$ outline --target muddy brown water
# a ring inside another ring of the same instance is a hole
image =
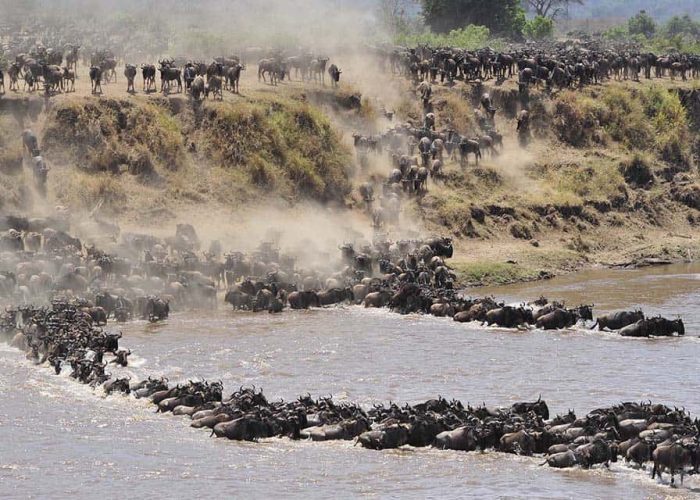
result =
[[[157,326],[140,322],[124,325],[123,345],[133,350],[132,365],[114,375],[129,374],[135,378],[164,374],[174,381],[197,377],[222,380],[228,392],[243,384],[263,387],[268,398],[291,398],[307,392],[369,404],[381,401],[415,402],[438,395],[497,406],[543,395],[553,413],[573,408],[581,415],[596,407],[626,400],[651,400],[681,405],[700,415],[700,388],[697,382],[697,361],[700,356],[700,265],[625,271],[595,271],[539,283],[487,290],[512,302],[544,295],[573,303],[592,302],[602,311],[639,306],[650,312],[683,316],[689,334],[684,338],[640,340],[577,329],[554,333],[537,331],[517,332],[492,329],[431,317],[405,316],[353,307],[296,312],[276,316],[235,313],[223,307],[215,313],[182,313]],[[649,471],[635,471],[619,463],[610,469],[560,471],[538,466],[542,460],[494,453],[463,453],[411,448],[381,452],[360,449],[349,442],[324,444],[273,439],[258,443],[240,443],[210,438],[207,432],[190,428],[186,418],[158,414],[145,402],[122,397],[107,398],[65,376],[55,377],[47,368],[31,366],[18,351],[0,343],[0,498],[132,497],[195,498],[219,495],[248,498],[293,497],[319,498],[364,496],[424,498],[509,497],[569,498],[623,498],[692,497],[700,490],[700,480],[687,477],[684,488],[672,489],[649,478]]]

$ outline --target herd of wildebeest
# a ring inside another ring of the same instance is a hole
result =
[[[85,62],[88,66],[87,75],[91,82],[92,94],[103,94],[102,83],[117,83],[117,67],[122,65],[128,93],[136,93],[136,78],[140,74],[144,94],[159,91],[165,94],[188,92],[196,101],[209,96],[222,99],[224,89],[239,94],[241,74],[247,68],[238,55],[216,57],[210,62],[181,58],[160,58],[157,64],[149,63],[136,64],[120,61],[111,49],[101,49],[91,54]],[[0,93],[5,93],[5,76],[7,76],[9,91],[17,92],[21,90],[32,92],[43,89],[47,96],[62,92],[74,92],[80,58],[78,45],[69,44],[63,49],[46,47],[42,45],[31,47],[27,53],[6,52],[11,59],[4,67],[0,66]],[[326,74],[333,86],[338,86],[342,72],[335,63],[329,63],[329,58],[306,51],[296,56],[283,56],[279,50],[264,52],[267,56],[257,61],[257,79],[275,86],[286,78],[317,82],[326,85]],[[159,88],[155,80],[158,76],[160,81]]]
[[[195,228],[179,223],[173,237],[163,238],[126,232],[108,253],[71,235],[70,215],[59,207],[54,217],[0,216],[0,302],[10,305],[0,317],[0,332],[37,364],[47,363],[59,374],[69,369],[71,377],[111,394],[121,393],[150,399],[159,411],[192,417],[192,427],[211,429],[212,435],[238,440],[284,437],[317,441],[350,440],[370,449],[391,449],[406,445],[466,451],[486,450],[542,456],[552,468],[606,466],[620,458],[639,466],[653,460],[652,475],[696,473],[700,466],[700,423],[683,410],[649,402],[617,404],[578,417],[572,412],[551,417],[545,401],[517,403],[509,407],[473,406],[441,397],[413,405],[377,405],[370,409],[352,403],[302,396],[293,401],[269,401],[259,389],[242,387],[225,399],[221,382],[193,381],[174,385],[164,378],[151,378],[138,382],[111,376],[108,365],[128,366],[131,351],[118,347],[121,335],[104,329],[109,321],[166,321],[171,309],[215,309],[220,299],[237,311],[278,313],[346,304],[387,309],[403,314],[425,314],[502,328],[558,330],[574,327],[614,332],[624,337],[663,337],[686,334],[683,320],[644,316],[643,311],[620,311],[594,318],[592,305],[571,306],[542,298],[528,304],[508,305],[492,297],[470,298],[456,290],[456,276],[447,261],[453,256],[452,240],[442,237],[395,241],[379,237],[370,245],[340,245],[338,258],[324,254],[317,268],[305,269],[269,241],[253,252],[225,252],[217,240],[204,252]],[[480,136],[464,138],[449,128],[437,132],[431,84],[516,79],[522,92],[542,84],[546,89],[578,87],[611,79],[700,78],[700,57],[691,53],[651,54],[629,47],[608,47],[595,42],[519,46],[504,51],[440,48],[364,47],[359,52],[379,62],[379,70],[407,77],[417,85],[416,92],[423,103],[424,122],[397,125],[381,135],[355,134],[355,147],[362,166],[370,153],[388,152],[394,167],[382,185],[381,206],[373,207],[376,184],[366,183],[359,188],[377,230],[398,220],[401,192],[425,193],[428,177],[440,181],[444,162],[458,154],[463,166],[473,154],[477,164],[483,151],[498,155],[504,140],[495,125],[496,109],[486,93],[475,111]],[[241,74],[253,61],[259,78],[274,85],[286,78],[339,84],[341,70],[327,58],[307,50],[244,49],[239,56],[218,57],[207,63],[185,58],[160,58],[157,64],[129,64],[129,56],[102,49],[85,50],[54,32],[51,39],[5,31],[3,39],[0,89],[36,91],[42,85],[47,94],[73,90],[80,60],[88,67],[94,93],[102,93],[101,84],[117,80],[117,67],[123,66],[128,92],[136,92],[135,79],[141,72],[143,92],[188,92],[197,100],[210,94],[223,99],[223,89],[238,93]],[[528,145],[529,115],[525,108],[518,115],[518,135],[522,146]],[[33,158],[41,158],[37,143],[33,148],[22,137]]]
[[[0,68],[0,89],[4,90],[5,75],[9,81],[9,90],[36,90],[41,84],[47,93],[73,90],[79,61],[88,66],[93,92],[101,93],[102,82],[114,82],[117,78],[117,66],[123,67],[128,91],[135,92],[135,78],[141,73],[144,92],[156,91],[156,76],[160,75],[160,92],[170,92],[175,84],[177,93],[188,89],[196,99],[209,93],[220,97],[225,88],[237,93],[240,78],[248,63],[257,65],[257,77],[274,85],[286,78],[325,82],[326,74],[334,86],[338,84],[342,72],[336,64],[329,63],[329,57],[307,48],[276,48],[248,47],[236,50],[237,55],[215,57],[208,62],[181,56],[166,58],[146,55],[140,51],[129,53],[108,46],[108,42],[68,41],[77,39],[75,33],[60,30],[29,33],[23,28],[6,27],[3,31],[1,56],[5,66]],[[411,48],[387,45],[355,47],[352,53],[378,63],[379,71],[406,76],[416,82],[439,82],[453,84],[457,79],[468,82],[494,80],[499,84],[514,77],[524,92],[532,85],[562,89],[613,80],[632,80],[666,78],[686,80],[700,77],[700,55],[673,51],[661,54],[645,51],[632,44],[611,45],[598,40],[513,45],[501,50],[486,48],[471,50],[455,47],[431,47],[424,45]],[[142,60],[140,66],[133,62],[134,57]]]
[[[455,274],[446,261],[453,256],[453,244],[450,238],[437,237],[420,240],[379,241],[357,248],[351,244],[341,245],[339,259],[326,255],[327,264],[314,269],[297,267],[294,256],[283,254],[271,243],[262,244],[256,253],[222,252],[220,243],[214,241],[207,252],[200,252],[201,243],[194,227],[179,223],[174,236],[162,239],[144,234],[125,233],[120,244],[109,254],[68,234],[69,222],[59,217],[31,218],[4,216],[0,222],[4,230],[0,235],[0,295],[5,302],[26,305],[38,301],[46,303],[67,301],[85,314],[87,320],[103,326],[109,318],[126,321],[135,317],[156,321],[167,318],[171,306],[215,309],[222,289],[225,301],[236,310],[279,313],[289,308],[298,310],[342,304],[355,304],[370,308],[388,308],[402,314],[418,313],[452,318],[457,322],[480,322],[506,328],[534,327],[547,330],[563,329],[593,319],[592,306],[584,305],[571,308],[562,303],[541,298],[531,304],[507,305],[489,297],[475,299],[464,296],[455,289]],[[598,317],[594,326],[630,337],[654,337],[686,334],[682,319],[647,318],[639,311],[624,311]]]
[[[407,445],[468,452],[492,450],[529,456],[545,456],[544,464],[557,468],[607,466],[621,457],[637,467],[653,460],[652,477],[670,472],[672,485],[677,474],[696,473],[700,465],[700,422],[682,408],[673,408],[660,404],[627,402],[594,410],[579,418],[573,411],[552,417],[545,401],[523,402],[506,407],[473,406],[441,397],[413,405],[375,405],[368,410],[354,403],[334,401],[332,397],[313,399],[309,394],[290,401],[269,401],[260,389],[242,387],[224,399],[222,382],[194,381],[173,385],[165,377],[134,381],[128,377],[114,378],[106,370],[108,365],[127,366],[131,351],[119,348],[120,334],[107,333],[94,324],[79,302],[55,301],[50,308],[26,307],[6,310],[0,317],[0,331],[13,345],[26,351],[27,357],[37,364],[49,363],[57,375],[70,369],[70,376],[93,387],[101,386],[106,394],[131,394],[137,398],[149,398],[158,411],[190,416],[194,428],[211,429],[211,435],[240,441],[279,437],[317,441],[350,440],[366,448],[378,450],[393,449]]]

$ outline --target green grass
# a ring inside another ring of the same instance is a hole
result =
[[[153,103],[135,103],[126,100],[108,99],[99,100],[89,99],[77,99],[58,103],[47,118],[43,141],[45,150],[64,162],[74,164],[87,172],[114,172],[120,165],[141,159],[146,152],[150,152],[153,164],[163,170],[176,170],[181,168],[184,149],[182,130],[180,125],[167,108]]]
[[[473,50],[487,46],[495,47],[497,50],[504,45],[502,40],[491,39],[489,27],[474,25],[469,25],[462,29],[458,30],[453,30],[448,33],[435,33],[428,31],[417,33],[402,34],[396,37],[395,43],[402,46],[413,47],[420,45],[426,45],[434,47],[459,47],[464,49]]]
[[[342,199],[351,191],[346,169],[351,162],[351,157],[327,119],[318,109],[304,102],[282,97],[274,97],[264,101],[231,104],[227,103],[207,105],[199,136],[206,148],[207,154],[218,164],[225,168],[245,172],[252,183],[261,187],[278,189],[286,197],[306,196],[322,201]]]
[[[593,90],[589,93],[570,91],[562,92],[555,102],[554,128],[562,141],[576,147],[608,145],[612,142],[618,143],[628,151],[647,151],[655,153],[659,159],[677,165],[688,166],[691,161],[690,145],[692,141],[687,113],[680,101],[678,94],[660,85],[651,85],[635,91],[615,84]]]

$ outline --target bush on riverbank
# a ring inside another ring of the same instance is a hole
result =
[[[332,128],[327,118],[316,108],[304,102],[276,97],[268,101],[239,103],[234,106],[225,103],[206,106],[197,136],[201,142],[207,155],[216,163],[227,169],[238,170],[248,176],[251,183],[261,188],[279,190],[283,196],[299,197],[305,196],[322,201],[342,200],[350,191],[347,168],[352,164],[349,152],[342,146],[340,138]]]
[[[677,94],[657,85],[648,86],[639,91],[634,91],[618,86],[611,85],[595,90],[590,96],[580,92],[570,91],[563,92],[555,101],[554,122],[555,129],[560,140],[575,147],[584,147],[596,145],[605,145],[612,141],[618,142],[629,151],[647,151],[655,153],[659,159],[674,165],[688,167],[691,162],[691,137],[687,112],[683,107]]]
[[[141,163],[143,148],[154,153],[153,163],[161,169],[174,171],[182,167],[184,155],[184,142],[180,124],[176,121],[167,105],[167,101],[140,101],[136,103],[126,100],[111,99],[97,100],[87,98],[59,102],[48,116],[43,139],[44,150],[54,159],[74,165],[88,172],[105,172],[118,173],[122,164],[129,168],[133,162]]]

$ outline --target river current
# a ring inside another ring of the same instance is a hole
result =
[[[123,325],[121,345],[133,351],[128,369],[112,369],[113,375],[129,374],[135,379],[162,374],[174,382],[196,377],[224,381],[226,394],[243,384],[264,388],[267,399],[330,395],[369,405],[378,402],[416,402],[440,395],[476,404],[506,405],[543,396],[553,414],[573,408],[580,416],[597,407],[630,400],[649,400],[685,407],[700,417],[700,386],[696,377],[700,354],[700,264],[629,271],[593,271],[539,283],[475,291],[475,295],[493,294],[510,302],[532,300],[542,295],[572,303],[595,303],[595,313],[640,306],[649,314],[680,315],[686,323],[686,338],[630,339],[579,329],[557,332],[499,330],[432,317],[396,315],[388,312],[349,307],[286,313],[279,315],[236,313],[221,305],[217,312],[177,313],[159,326],[140,322]],[[379,452],[354,447],[352,442],[317,443],[272,439],[257,443],[239,443],[210,437],[207,431],[191,429],[187,418],[158,414],[148,403],[120,396],[111,398],[45,368],[32,366],[19,351],[0,343],[0,498],[138,498],[269,497],[342,498],[358,496],[416,498],[629,498],[690,497],[700,492],[700,478],[686,478],[685,486],[673,490],[649,477],[650,470],[636,471],[618,462],[608,469],[562,471],[538,466],[543,460],[495,453],[463,453],[411,448]]]

